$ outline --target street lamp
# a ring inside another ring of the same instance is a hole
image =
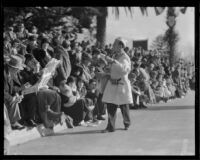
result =
[[[175,26],[176,22],[175,20],[175,16],[174,15],[172,16],[168,16],[166,24],[171,28]]]

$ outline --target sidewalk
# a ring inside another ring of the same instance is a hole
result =
[[[45,129],[43,125],[38,126],[33,128],[26,128],[22,130],[15,130],[11,132],[8,136],[9,142],[10,140],[10,145],[12,146],[21,144],[29,141],[32,140],[46,136],[51,135],[54,133],[60,132],[61,131],[65,129],[67,129],[67,128],[66,124],[61,125],[59,124],[55,126],[53,132],[46,129]]]

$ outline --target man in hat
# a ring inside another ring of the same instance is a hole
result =
[[[12,128],[15,129],[23,129],[24,127],[19,122],[19,121],[21,118],[21,114],[19,108],[19,104],[22,100],[23,98],[24,97],[19,95],[19,91],[18,88],[14,87],[14,83],[19,84],[20,84],[17,74],[20,70],[23,70],[23,66],[22,61],[18,56],[11,56],[10,61],[9,60],[8,64],[5,64],[4,69],[4,102],[7,108],[11,124]]]
[[[110,78],[105,88],[102,100],[104,102],[107,104],[108,119],[108,123],[106,129],[102,132],[114,132],[115,130],[115,124],[117,107],[119,106],[121,110],[122,113],[125,130],[128,130],[129,127],[131,122],[130,120],[129,111],[129,105],[133,103],[133,101],[131,87],[130,80],[129,82],[128,75],[131,70],[131,63],[130,59],[126,53],[125,53],[124,49],[126,46],[126,41],[120,38],[117,38],[114,43],[113,45],[113,49],[112,50],[115,58],[111,58],[102,54],[101,53],[101,57],[103,57],[111,64],[110,73]]]

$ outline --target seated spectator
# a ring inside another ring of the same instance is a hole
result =
[[[164,98],[166,98],[165,102],[166,101],[167,102],[172,95],[166,84],[166,80],[164,75],[163,80],[164,94]]]
[[[157,80],[158,82],[158,84],[154,90],[154,91],[156,98],[157,102],[159,102],[161,100],[167,101],[167,97],[165,97],[164,86],[163,79],[163,75],[162,74],[158,74]]]
[[[48,49],[50,44],[50,41],[49,40],[45,38],[46,39],[42,39],[41,44],[41,49],[37,48],[33,50],[33,54],[37,61],[39,61],[42,68],[44,68],[49,61],[54,57],[53,52]]]
[[[85,97],[91,99],[93,102],[94,106],[95,106],[92,114],[92,118],[93,122],[97,122],[97,117],[98,117],[102,116],[99,114],[99,108],[98,108],[99,106],[97,104],[97,100],[99,95],[96,88],[96,80],[92,79],[89,81],[89,87],[87,91],[87,93]]]
[[[136,74],[132,73],[129,74],[129,80],[130,78],[132,92],[133,102],[133,107],[131,104],[130,108],[132,109],[136,109],[140,108],[139,105],[140,105],[139,102],[140,102],[139,99],[141,97],[139,97],[141,94],[140,90],[136,83]]]
[[[27,40],[28,36],[29,38],[29,33],[27,29],[25,27],[23,23],[21,23],[17,26],[17,30],[16,34],[17,40],[18,38],[21,42],[25,42],[23,41]]]
[[[33,35],[32,35],[28,38],[26,50],[28,54],[29,53],[32,54],[32,52],[34,49],[39,47],[38,43],[37,42],[37,37]]]
[[[82,60],[82,65],[81,63],[82,70],[83,72],[81,76],[85,83],[87,88],[88,88],[89,80],[92,79],[89,68],[90,64],[91,66],[92,57],[88,54],[84,54]]]
[[[14,28],[10,26],[11,27],[8,27],[7,31],[5,33],[5,37],[9,37],[8,38],[11,42],[17,38],[16,35],[15,31],[14,33]]]
[[[20,95],[19,91],[15,86],[14,88],[14,83],[20,83],[18,78],[17,76],[17,72],[18,74],[19,70],[23,70],[23,66],[22,61],[19,57],[15,56],[11,56],[11,58],[9,62],[4,67],[4,102],[7,108],[12,129],[23,129],[24,127],[19,122],[21,119],[21,115],[19,107],[19,103],[22,101],[23,97],[23,96]]]
[[[81,78],[77,78],[77,89],[79,96],[79,98],[85,98],[85,97],[87,93],[87,92],[84,82]]]
[[[46,89],[41,89],[37,94],[38,106],[38,110],[40,118],[42,121],[45,127],[48,128],[52,129],[53,128],[55,124],[59,123],[63,123],[62,120],[62,116],[64,116],[64,112],[61,112],[61,99],[58,93],[52,90]]]
[[[34,73],[39,73],[39,72],[41,68],[40,63],[36,60],[32,54],[26,54],[25,57],[26,61],[25,59],[25,63],[27,70],[28,71]]]
[[[37,32],[38,32],[38,30],[36,26],[32,26],[31,30],[29,34],[30,36],[34,36],[34,37],[38,38],[38,36],[39,36]]]
[[[89,106],[91,106],[91,102],[89,102],[83,99],[78,99],[76,95],[73,94],[73,89],[69,86],[73,86],[68,84],[73,83],[75,83],[76,82],[72,79],[74,78],[68,78],[67,84],[66,85],[66,80],[62,81],[59,86],[61,99],[61,109],[62,111],[73,119],[73,125],[75,126],[79,125],[82,126],[86,126],[88,125],[84,122],[86,114],[89,114],[87,113],[91,111],[90,110]]]
[[[11,54],[11,55],[15,55],[18,54],[20,47],[20,41],[16,39],[12,41]]]
[[[81,78],[83,80],[81,77],[83,73],[83,68],[78,64],[74,64],[72,67],[71,77],[72,76],[76,78]]]
[[[95,76],[95,69],[96,71],[95,66],[91,65],[89,68],[91,77],[93,79]]]
[[[174,84],[170,74],[169,77],[167,74],[166,79],[166,85],[171,93],[171,98],[175,98],[175,94],[176,88],[175,84]]]
[[[11,54],[11,48],[12,48],[10,40],[8,37],[5,37],[4,40],[3,50],[4,54],[3,52],[4,56],[10,56]]]

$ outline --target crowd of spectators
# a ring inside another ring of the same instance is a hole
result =
[[[63,116],[68,127],[72,128],[75,126],[88,126],[94,124],[98,124],[99,120],[105,120],[106,106],[101,100],[109,76],[101,76],[101,73],[109,72],[109,63],[104,59],[98,57],[101,53],[112,57],[112,44],[107,45],[103,48],[86,41],[78,42],[76,33],[70,33],[61,29],[58,30],[54,29],[40,33],[34,25],[29,31],[22,22],[15,27],[10,26],[4,33],[4,44],[3,48],[4,54],[4,108],[8,116],[7,117],[12,129],[22,129],[26,127],[33,127],[42,123],[47,128],[52,128],[55,124],[63,122]],[[144,51],[140,48],[135,48],[131,49],[126,46],[125,51],[130,58],[132,63],[132,69],[129,75],[131,83],[134,104],[130,105],[130,108],[135,109],[147,108],[146,104],[151,103],[158,103],[162,101],[166,102],[175,98],[183,98],[190,89],[194,89],[195,79],[194,70],[194,64],[185,61],[181,59],[174,64],[174,66],[170,67],[168,57],[164,56],[161,51],[153,50]],[[22,94],[24,89],[35,84],[39,81],[46,65],[53,58],[61,60],[54,74],[48,83],[48,87],[44,87],[37,92],[25,95]]]

